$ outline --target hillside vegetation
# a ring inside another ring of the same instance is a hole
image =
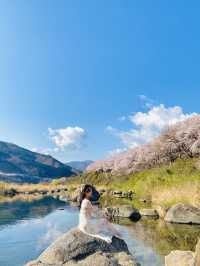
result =
[[[153,204],[168,207],[175,203],[182,202],[189,203],[200,208],[200,180],[199,159],[195,158],[189,159],[178,159],[172,163],[166,165],[162,165],[145,170],[138,173],[134,173],[127,175],[123,175],[117,176],[110,173],[89,172],[78,177],[72,178],[68,181],[70,185],[77,185],[83,183],[88,183],[93,184],[100,188],[109,188],[115,190],[121,190],[126,191],[131,190],[136,193],[136,197],[132,203],[137,203],[137,198],[147,197],[151,199]]]
[[[133,173],[140,172],[147,169],[160,165],[174,162],[176,159],[180,158],[184,159],[187,158],[200,157],[200,116],[195,116],[193,117],[173,125],[163,131],[160,136],[155,139],[149,143],[127,151],[104,160],[97,161],[92,164],[88,166],[87,171],[90,172],[94,171],[103,172],[110,172],[117,175]]]
[[[73,175],[74,173],[71,167],[64,164],[57,160],[51,156],[33,152],[11,143],[0,141],[0,181],[22,183],[35,183],[44,182],[58,177],[67,176]]]

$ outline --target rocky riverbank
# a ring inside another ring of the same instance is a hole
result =
[[[41,189],[25,190],[17,190],[13,188],[9,189],[3,190],[0,190],[0,196],[8,196],[12,197],[18,195],[39,195],[37,194],[44,195],[50,195],[62,193],[67,191],[67,188],[63,188],[47,189]]]
[[[129,252],[127,245],[124,240],[114,237],[112,239],[112,243],[110,244],[99,238],[92,237],[83,233],[78,229],[74,228],[60,237],[43,252],[37,259],[26,264],[26,266],[58,266],[62,265],[69,266],[77,266],[75,265],[85,266],[140,266],[140,265]]]
[[[109,203],[108,207],[103,205],[101,206],[109,218],[113,218],[117,217],[128,218],[132,220],[138,220],[143,217],[147,217],[156,219],[161,218],[159,219],[164,219],[165,222],[173,223],[192,224],[200,224],[200,208],[195,207],[189,204],[178,203],[174,205],[170,208],[165,208],[158,205],[147,208],[136,208],[131,204],[115,204]],[[54,196],[61,200],[67,202],[71,201],[75,203],[79,203],[79,198],[81,187],[78,187],[72,191],[68,191],[65,193],[56,193]],[[97,191],[95,187],[93,187],[93,191],[92,202],[97,204],[99,200],[103,194],[108,193],[109,197],[120,197],[125,194],[121,191],[111,191],[101,190]],[[128,197],[134,194],[131,190],[128,194]],[[144,201],[146,199],[140,199]]]

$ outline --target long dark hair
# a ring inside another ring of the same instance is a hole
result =
[[[79,207],[81,207],[81,204],[86,195],[87,192],[93,191],[93,187],[91,185],[88,184],[84,185],[84,186],[81,191],[80,194]]]

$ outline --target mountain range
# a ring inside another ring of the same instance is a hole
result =
[[[75,172],[80,172],[78,173],[84,172],[89,165],[93,163],[93,161],[91,160],[85,160],[83,161],[71,161],[66,163],[66,165],[70,166]]]
[[[95,171],[100,172],[110,172],[118,175],[122,174],[126,174],[138,172],[163,164],[170,163],[174,161],[178,158],[189,158],[196,157],[200,156],[200,115],[196,115],[191,118],[189,118],[183,121],[170,126],[163,131],[159,136],[149,143],[145,144],[121,153],[104,160],[100,160],[95,162],[91,164],[87,167],[86,171],[91,172]]]
[[[27,149],[23,148],[11,143],[0,141],[0,181],[24,183],[24,182],[29,183],[37,183],[52,180],[50,179],[58,178],[63,176],[68,177],[75,174],[71,167],[62,163],[51,156],[33,152]]]

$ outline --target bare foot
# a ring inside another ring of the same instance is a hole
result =
[[[106,241],[108,242],[107,243],[111,244],[112,242],[112,240],[110,239]]]

